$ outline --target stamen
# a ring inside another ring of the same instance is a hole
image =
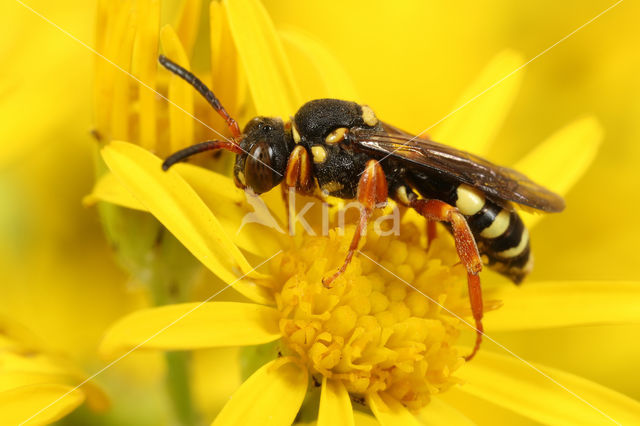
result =
[[[323,272],[341,264],[353,230],[341,236],[333,230],[328,237],[304,237],[297,245],[274,262],[272,290],[282,317],[280,323],[285,351],[300,360],[311,373],[342,381],[352,396],[363,396],[371,392],[384,390],[411,409],[416,410],[427,404],[432,394],[441,392],[459,381],[452,374],[465,361],[455,347],[462,323],[419,293],[380,269],[362,256],[356,256],[343,275],[336,279],[331,290],[322,285]],[[422,233],[414,225],[403,225],[399,236],[378,236],[370,229],[362,251],[452,311],[460,313],[469,311],[466,297],[466,273],[463,267],[455,265],[457,258],[453,244],[445,238],[436,239],[428,253],[416,236]]]

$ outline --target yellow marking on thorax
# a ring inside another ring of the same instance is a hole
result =
[[[378,120],[374,112],[370,107],[366,105],[361,105],[362,111],[362,118],[365,124],[369,125],[370,126],[375,126],[378,122]]]
[[[326,148],[320,145],[316,145],[311,147],[314,162],[317,163],[325,163],[327,157],[327,153]]]
[[[515,257],[521,254],[525,249],[528,243],[529,239],[529,234],[527,229],[525,228],[523,231],[520,242],[517,246],[500,252],[496,253],[497,256],[504,258],[508,258]]]
[[[482,192],[466,184],[461,184],[457,189],[457,197],[456,206],[462,214],[470,216],[475,214],[481,210],[485,203],[485,197]]]
[[[510,212],[505,209],[502,209],[489,226],[482,230],[480,236],[491,239],[496,238],[501,235],[506,231],[509,226],[510,222]]]
[[[332,181],[322,185],[322,190],[328,193],[330,193],[338,191],[344,188],[344,185],[340,183],[335,181]]]
[[[292,123],[292,128],[291,126],[292,132],[292,134],[294,141],[296,144],[300,142],[301,138],[295,125],[295,123]]]
[[[346,127],[342,127],[334,130],[325,138],[325,142],[328,144],[334,144],[339,142],[343,140],[348,129]]]

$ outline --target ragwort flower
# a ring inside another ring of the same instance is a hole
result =
[[[271,414],[285,424],[293,422],[305,395],[309,375],[322,385],[319,419],[350,411],[350,396],[358,403],[363,397],[380,421],[406,421],[407,407],[424,416],[449,415],[440,400],[437,414],[422,409],[431,395],[439,393],[457,382],[452,373],[463,364],[455,346],[461,323],[425,298],[423,291],[453,312],[464,313],[464,276],[450,243],[443,239],[427,252],[416,238],[415,224],[408,222],[398,238],[369,236],[360,255],[334,288],[326,291],[320,283],[324,273],[338,265],[350,239],[333,233],[328,237],[302,236],[269,263],[269,271],[254,274],[237,252],[222,254],[212,211],[220,208],[223,193],[234,192],[231,180],[220,176],[186,164],[178,167],[186,181],[177,174],[160,172],[161,160],[131,145],[115,142],[102,153],[113,172],[122,178],[128,191],[119,193],[121,204],[140,209],[149,208],[169,229],[182,228],[174,231],[199,259],[234,288],[261,305],[230,302],[189,303],[146,310],[129,315],[114,326],[103,344],[103,352],[113,355],[134,348],[176,350],[253,345],[280,340],[272,355],[275,359],[256,371],[221,412],[217,422],[243,422]],[[592,295],[603,290],[592,283],[531,284],[530,294],[543,293],[539,298],[515,297],[516,302],[499,321],[487,316],[489,330],[513,329],[515,321],[522,328],[570,324],[563,311],[544,308],[566,299],[567,290]],[[513,393],[491,385],[506,382],[513,373],[533,381],[527,366],[506,357],[483,352],[460,373],[470,382],[459,389],[513,407],[534,418],[550,418],[527,399],[510,400]],[[626,320],[635,316],[632,301],[618,305],[614,316],[608,306],[590,312],[586,322]],[[583,403],[551,390],[550,394],[572,409],[557,415],[556,420],[594,419],[578,407]],[[561,375],[563,384],[595,396],[596,386],[564,373],[553,372],[554,377]],[[605,412],[625,416],[635,403],[618,394],[614,404],[607,403]],[[273,245],[265,239],[274,237],[268,229],[253,237],[258,242],[249,248]],[[519,312],[525,302],[529,309],[547,313],[539,325],[538,315],[522,317]],[[634,295],[633,285],[619,284],[620,294]],[[365,258],[372,258],[395,274],[390,276]],[[257,250],[252,253],[268,259],[279,252],[261,253]],[[598,397],[599,406],[616,393],[607,390],[608,398]],[[495,287],[487,299],[494,300],[501,290]],[[240,269],[252,278],[237,280]],[[499,367],[503,364],[510,367],[506,376]],[[416,289],[408,288],[404,282],[410,282]]]
[[[433,397],[466,380],[461,390],[520,411],[524,415],[540,421],[598,421],[606,418],[579,400],[548,387],[523,364],[500,355],[482,352],[474,362],[463,366],[458,337],[465,324],[459,318],[468,315],[463,272],[448,237],[442,236],[427,250],[419,237],[422,225],[408,212],[399,237],[368,235],[359,256],[330,290],[322,287],[321,278],[340,263],[350,239],[332,230],[328,236],[299,235],[291,239],[254,223],[242,227],[241,219],[250,211],[230,178],[194,166],[180,165],[168,173],[161,172],[161,160],[139,147],[123,142],[111,142],[101,153],[112,174],[104,175],[87,201],[101,200],[152,213],[207,268],[254,303],[218,302],[178,304],[135,312],[114,325],[103,344],[104,353],[113,355],[135,348],[173,350],[270,344],[249,376],[216,418],[215,424],[258,423],[268,418],[275,424],[291,424],[315,403],[305,400],[311,382],[321,388],[318,424],[353,424],[353,407],[367,406],[382,424],[416,424],[416,416],[427,422],[460,421],[462,415]],[[256,112],[289,116],[300,99],[284,52],[263,8],[255,2],[212,3],[212,12],[225,14],[227,21],[214,17],[213,22],[228,22]],[[602,135],[596,120],[585,117],[557,133],[515,167],[562,194],[568,190],[592,160]],[[460,140],[477,144],[465,148],[481,154],[509,105],[519,81],[513,79],[455,118],[435,137],[461,147]],[[555,302],[573,306],[564,283],[529,284],[530,292],[544,294],[544,301],[527,303],[533,311],[546,311],[545,324],[503,307],[494,321],[487,315],[488,331],[512,328],[516,322],[521,328],[568,324],[565,311],[544,309]],[[632,419],[638,403],[572,375],[543,369],[619,421]],[[476,84],[485,87],[520,63],[519,56],[507,51],[494,60]],[[614,316],[610,308],[590,312],[589,322],[637,319],[630,303],[620,305]],[[499,298],[509,307],[510,296],[489,282],[487,309],[497,307]],[[591,283],[571,283],[571,292],[592,294],[601,290]],[[281,216],[282,206],[277,193],[263,197],[276,216]],[[169,135],[192,138],[192,128],[177,130],[169,118]],[[244,255],[262,258],[268,264],[257,273]],[[619,284],[621,299],[638,297],[631,285]],[[517,397],[515,389],[536,387],[537,398]],[[550,157],[565,167],[544,175]],[[543,410],[546,398],[554,398],[559,411]],[[531,226],[537,221],[537,215],[526,218]],[[141,116],[146,112],[141,101],[137,109]],[[184,141],[169,144],[173,149],[183,146]],[[187,89],[177,81],[174,91]],[[329,90],[325,96],[344,96]],[[340,69],[333,62],[322,67]]]
[[[92,410],[102,412],[108,408],[109,402],[101,389],[91,382],[84,383],[85,375],[66,358],[42,351],[38,342],[27,330],[14,322],[0,317],[0,424],[48,424],[60,419],[68,414],[86,401]]]

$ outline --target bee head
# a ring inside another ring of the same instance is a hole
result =
[[[257,194],[267,192],[281,182],[284,176],[289,155],[293,148],[290,134],[285,129],[283,121],[277,118],[263,117],[256,117],[247,124],[244,130],[244,135],[240,145],[242,152],[237,155],[234,170],[235,181],[238,186],[244,188],[249,188]]]

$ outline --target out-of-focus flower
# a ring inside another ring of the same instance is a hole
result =
[[[274,359],[249,378],[219,416],[221,424],[268,415],[276,416],[284,424],[294,420],[306,393],[309,374],[322,386],[320,420],[332,422],[332,413],[349,413],[351,399],[364,398],[379,420],[408,421],[406,406],[423,416],[437,415],[420,409],[435,395],[455,382],[450,376],[459,366],[461,360],[453,349],[460,324],[401,281],[410,282],[454,312],[465,312],[459,298],[462,270],[450,269],[457,261],[451,246],[435,246],[427,253],[416,239],[417,231],[405,228],[398,239],[369,237],[362,249],[363,256],[373,258],[402,280],[392,279],[374,265],[356,261],[333,290],[325,290],[321,283],[324,273],[339,264],[349,238],[302,236],[271,264],[267,275],[252,273],[244,257],[224,233],[240,227],[240,218],[232,228],[214,227],[215,213],[236,202],[231,198],[225,203],[225,194],[234,194],[231,180],[193,166],[179,165],[179,174],[161,172],[161,160],[132,145],[117,142],[106,147],[103,154],[112,172],[122,180],[124,188],[111,187],[112,200],[137,209],[150,211],[212,271],[244,295],[261,304],[275,304],[275,308],[231,302],[190,303],[136,312],[115,325],[104,342],[103,351],[113,356],[142,344],[145,349],[181,350],[238,345],[255,345],[280,339],[280,343],[259,360]],[[555,421],[599,420],[599,412],[584,409],[580,401],[553,389],[539,390],[539,398],[558,398],[565,405],[561,412],[540,411],[538,398],[514,397],[512,391],[504,392],[500,382],[512,390],[521,378],[523,388],[538,380],[527,365],[503,356],[484,353],[460,371],[469,382],[459,389],[508,407],[517,407],[519,413],[538,420]],[[540,297],[515,297],[515,305],[496,321],[486,316],[493,330],[576,325],[575,309],[584,306],[572,298],[574,291],[593,297],[603,290],[603,284],[583,283],[530,283],[530,294]],[[636,402],[566,373],[552,372],[560,381],[616,419],[632,419]],[[608,304],[582,318],[581,323],[637,320],[633,300],[623,303],[617,299],[615,315]],[[268,252],[278,236],[267,230],[251,234],[256,243],[247,245],[238,237],[238,246],[268,259],[278,251]],[[633,283],[617,285],[620,298],[637,298]],[[543,323],[535,316],[521,316],[523,299],[531,311],[545,313]],[[502,298],[500,289],[489,284],[488,299]],[[561,146],[583,133],[566,130]],[[254,276],[251,280],[238,280],[235,268]],[[562,302],[564,309],[551,311],[545,307]],[[451,415],[439,401],[439,416]],[[506,376],[500,366],[509,368]],[[509,308],[509,296],[503,299]]]
[[[0,318],[0,423],[8,425],[13,424],[47,424],[60,419],[86,401],[93,411],[104,412],[109,406],[108,399],[101,389],[91,382],[84,383],[85,375],[66,358],[43,352],[32,335],[25,329],[11,321]]]
[[[228,31],[211,35],[212,51],[196,36],[200,2],[163,2],[166,11],[134,19],[147,25],[145,35],[158,38],[156,22],[167,19],[179,37],[193,68],[200,72],[211,57],[213,88],[241,123],[257,111],[287,115],[304,100],[327,95],[367,102],[382,116],[404,128],[419,131],[469,98],[451,104],[452,97],[495,50],[495,46],[522,46],[529,58],[600,11],[600,5],[586,3],[583,8],[549,2],[526,5],[468,3],[448,8],[433,2],[412,1],[399,6],[380,0],[353,2],[292,3],[266,0],[265,4],[276,17],[276,29],[295,72],[279,73],[289,80],[282,85],[261,72],[261,62],[281,53],[270,41],[246,39],[242,49],[253,56],[229,61],[239,43]],[[109,263],[110,253],[101,241],[90,212],[78,208],[77,199],[90,188],[87,98],[90,54],[15,2],[6,2],[1,8],[3,27],[15,30],[0,41],[0,54],[7,62],[0,85],[2,116],[0,151],[0,257],[3,273],[1,312],[34,326],[50,347],[67,351],[91,368],[97,367],[92,352],[101,329],[111,319],[147,302],[124,286],[125,278]],[[585,180],[569,194],[569,210],[535,229],[534,247],[538,261],[533,278],[635,278],[635,248],[638,231],[635,175],[639,150],[637,56],[630,54],[638,40],[634,15],[639,5],[626,2],[528,68],[528,89],[499,139],[518,143],[498,144],[489,157],[507,163],[522,153],[542,135],[573,118],[576,109],[596,112],[607,128],[608,141]],[[637,392],[632,375],[617,372],[619,362],[633,362],[637,347],[627,338],[636,328],[556,328],[562,326],[633,320],[633,283],[565,283],[562,292],[532,283],[503,297],[512,302],[487,317],[487,325],[496,331],[494,319],[505,331],[554,327],[556,331],[500,334],[519,351],[554,366],[560,364],[630,392]],[[90,13],[75,2],[41,2],[33,0],[27,3],[85,41],[91,40]],[[129,128],[127,140],[142,144],[162,156],[171,149],[168,131],[152,132],[153,114],[147,115],[144,140],[135,129],[137,103],[124,104],[130,125],[117,116],[112,123]],[[155,48],[141,52],[137,32],[132,46],[120,43],[138,59],[147,54],[145,79],[155,73]],[[102,2],[101,10],[123,8],[115,21],[130,33],[134,11],[117,2]],[[214,114],[195,96],[194,115],[223,133]],[[243,233],[245,246],[278,247],[277,239],[258,241]],[[171,137],[184,142],[189,136],[187,123],[174,125]],[[224,225],[247,211],[230,209],[216,213]],[[106,95],[101,113],[117,112],[123,104]],[[462,145],[487,129],[451,123],[453,129],[472,132]],[[159,71],[156,89],[170,96],[168,74]],[[451,399],[456,387],[444,397],[458,407],[474,406],[475,399]],[[362,98],[345,81],[345,70],[333,66],[337,59],[354,79]],[[124,95],[137,93],[138,85],[117,78]],[[171,113],[156,111],[157,128],[165,130]],[[219,6],[211,26],[227,25],[225,10]],[[588,155],[594,147],[583,152],[582,138],[575,138],[573,152]],[[145,254],[149,239],[139,238],[140,246],[127,253]],[[193,123],[194,142],[203,139],[204,127]],[[247,67],[254,72],[246,84],[221,84],[243,79]],[[192,90],[173,79],[184,90],[174,98],[179,104]],[[542,312],[568,310],[561,322]],[[584,122],[576,124],[588,136],[598,128]],[[154,10],[156,3],[149,0],[136,10]],[[119,378],[116,395],[131,387]],[[511,71],[506,68],[478,92]],[[546,407],[529,407],[532,416],[544,411]],[[207,164],[224,171],[224,160]],[[129,370],[138,372],[149,363],[139,363]],[[307,33],[291,30],[291,25],[304,26]],[[503,386],[515,394],[516,382]],[[282,109],[267,102],[292,104]],[[477,396],[495,395],[476,388]],[[502,401],[513,402],[510,394],[502,394]],[[524,382],[545,385],[528,376]],[[489,103],[485,112],[501,109]],[[297,83],[299,95],[287,88]],[[597,353],[598,363],[584,353]],[[442,142],[457,143],[450,134]],[[159,111],[167,104],[155,99]],[[329,49],[313,39],[320,37]],[[143,400],[154,400],[149,391]],[[523,309],[537,309],[523,316]],[[606,342],[593,348],[593,341]],[[529,303],[533,298],[547,303]],[[523,324],[523,318],[537,319]],[[264,232],[251,226],[248,231]]]
[[[486,156],[499,164],[512,164],[547,135],[584,112],[596,114],[607,136],[585,175],[566,196],[567,211],[544,219],[531,236],[537,261],[530,281],[578,280],[637,281],[637,242],[640,237],[640,223],[637,219],[640,198],[632,195],[640,193],[637,167],[640,162],[640,101],[640,56],[635,54],[640,37],[634,17],[640,13],[640,2],[621,2],[476,100],[480,100],[511,79],[523,77],[522,91]],[[378,115],[402,128],[419,133],[515,69],[508,70],[464,99],[456,96],[479,74],[487,60],[505,47],[516,48],[528,61],[617,2],[588,1],[578,5],[547,0],[525,4],[499,0],[486,3],[464,0],[453,5],[439,2],[412,0],[398,4],[382,0],[305,2],[264,1],[279,30],[297,25],[325,44],[351,77],[364,102],[374,107]],[[593,325],[567,328],[553,326],[530,332],[505,331],[495,337],[523,357],[560,368],[589,378],[640,400],[640,385],[622,368],[640,357],[640,343],[628,338],[640,334],[640,324]],[[476,419],[495,424],[498,410],[504,422],[516,421],[506,411],[485,403],[484,414]],[[601,295],[575,314],[585,315],[609,297],[605,288]],[[475,400],[461,397],[456,406],[467,407]],[[457,116],[457,112],[429,132],[433,132]],[[574,152],[580,153],[583,145],[578,141]],[[342,19],[349,22],[344,27],[337,24]],[[475,106],[474,101],[458,113]],[[583,354],[592,354],[600,363]]]
[[[0,24],[5,32],[0,44],[0,56],[7,65],[0,73],[0,266],[3,274],[0,284],[0,316],[24,325],[37,339],[37,347],[29,346],[36,359],[49,359],[52,367],[59,364],[60,372],[72,364],[72,369],[37,400],[23,399],[34,403],[31,412],[20,420],[25,420],[79,383],[82,376],[99,370],[104,364],[97,355],[96,348],[107,325],[128,312],[148,305],[145,295],[115,263],[94,211],[82,207],[81,199],[91,188],[94,175],[92,157],[97,149],[90,134],[92,119],[91,115],[92,53],[16,1],[0,4]],[[69,422],[90,423],[98,416],[122,423],[124,406],[142,393],[150,403],[160,400],[157,383],[161,378],[160,355],[151,354],[129,359],[99,376],[96,380],[113,401],[112,408],[105,413],[86,409],[87,403],[71,413]],[[91,46],[93,38],[95,6],[90,2],[80,3],[64,0],[56,3],[35,0],[24,3]],[[127,421],[155,423],[167,413],[162,408],[154,407],[154,411],[146,410],[127,414]],[[85,392],[81,389],[70,394],[69,401],[81,401]],[[40,363],[32,367],[44,373],[46,365]],[[30,368],[31,357],[18,367]],[[2,414],[17,413],[1,408]],[[18,424],[2,420],[1,424]],[[22,359],[7,352],[15,360]]]
[[[288,243],[273,230],[253,227],[238,233],[243,215],[249,212],[230,179],[192,166],[178,165],[175,172],[162,173],[159,159],[132,145],[116,141],[103,149],[103,157],[114,175],[106,174],[95,188],[89,200],[100,199],[135,209],[149,211],[218,277],[255,302],[276,307],[230,302],[175,305],[137,312],[115,324],[102,347],[111,356],[144,343],[143,348],[169,350],[257,344],[279,341],[278,345],[261,351],[249,370],[253,372],[215,420],[224,424],[272,415],[282,424],[293,422],[302,404],[301,417],[314,402],[303,403],[311,376],[321,389],[319,423],[352,422],[351,401],[364,399],[382,424],[416,422],[411,411],[428,420],[459,420],[462,415],[441,402],[426,405],[431,397],[455,383],[450,374],[459,368],[460,359],[453,349],[460,325],[401,282],[425,280],[422,288],[461,314],[459,274],[450,244],[443,242],[427,253],[407,231],[399,240],[369,238],[362,250],[403,279],[394,281],[363,259],[355,262],[333,290],[325,290],[320,283],[324,272],[338,264],[348,238],[302,236]],[[575,421],[601,419],[599,412],[586,410],[580,401],[544,386],[537,390],[538,398],[518,397],[514,389],[540,382],[530,376],[529,367],[502,356],[485,353],[459,371],[470,383],[459,388],[540,421]],[[278,80],[278,76],[288,76],[286,56],[275,54],[254,62],[255,46],[278,52],[282,49],[263,42],[276,42],[263,10],[257,3],[224,2],[226,12],[257,112],[291,114],[293,106],[267,103],[285,91],[284,99],[296,99],[297,89]],[[516,167],[560,193],[565,193],[593,160],[602,133],[595,119],[587,118],[574,122],[545,142]],[[518,82],[516,78],[479,101],[476,106],[455,118],[439,135],[481,155],[512,101]],[[552,375],[615,418],[626,419],[638,404],[621,395],[568,374],[553,371]],[[603,287],[589,283],[561,283],[533,284],[529,287],[545,294],[544,302],[529,304],[535,312],[555,300],[568,308],[547,313],[546,324],[575,325],[569,315],[573,291],[595,294]],[[507,51],[493,61],[474,87],[485,87],[520,64],[519,56]],[[494,330],[513,328],[515,316],[521,328],[538,327],[537,320],[504,307],[502,319],[490,322]],[[585,322],[637,320],[629,303],[615,315],[608,309],[593,313]],[[253,272],[243,252],[268,259],[283,249],[266,274]],[[541,401],[553,397],[563,408],[557,412],[541,411]],[[620,299],[638,297],[633,285],[620,284]],[[502,287],[487,284],[489,299],[502,298]],[[564,167],[552,175],[546,172],[550,156]],[[279,197],[266,196],[267,204],[277,212]],[[277,84],[265,85],[264,75],[276,80]],[[414,218],[409,214],[407,227],[415,227]],[[239,273],[248,274],[249,279],[238,280]],[[537,217],[527,218],[532,226]]]

